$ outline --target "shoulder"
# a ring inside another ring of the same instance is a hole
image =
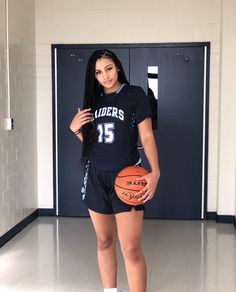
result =
[[[127,91],[131,93],[135,93],[144,92],[143,88],[141,87],[140,86],[127,84],[126,89]]]
[[[135,85],[129,85],[129,83],[126,87],[126,94],[135,98],[137,98],[141,97],[146,96],[146,94],[143,89],[142,87]]]

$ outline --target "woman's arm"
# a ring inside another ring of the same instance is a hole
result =
[[[144,151],[149,163],[151,169],[150,173],[144,176],[139,178],[139,180],[144,179],[146,180],[147,184],[141,191],[137,193],[137,195],[141,195],[143,196],[139,199],[144,201],[144,203],[152,198],[154,194],[160,177],[160,173],[157,148],[154,136],[153,134],[151,118],[146,118],[145,120],[138,124],[138,129],[141,142],[143,147],[144,147]]]
[[[77,113],[74,117],[70,125],[70,129],[77,137],[82,143],[83,139],[83,136],[81,130],[81,129],[83,125],[92,121],[92,116],[90,107],[89,109],[80,110],[80,108],[78,108],[78,112]]]

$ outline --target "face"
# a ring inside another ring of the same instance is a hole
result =
[[[103,87],[105,93],[109,93],[114,92],[119,88],[121,84],[118,80],[118,70],[113,60],[111,59],[102,57],[96,61],[95,68],[95,77],[98,81]]]

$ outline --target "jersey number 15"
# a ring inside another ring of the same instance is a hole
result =
[[[114,142],[115,138],[115,132],[114,134],[115,124],[113,123],[101,123],[97,124],[97,129],[99,134],[98,139],[98,143],[105,143],[110,144]]]

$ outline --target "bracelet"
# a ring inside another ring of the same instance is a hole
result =
[[[77,129],[79,130],[73,131],[71,129],[71,132],[75,135],[76,135],[80,134],[81,130],[82,129]]]

